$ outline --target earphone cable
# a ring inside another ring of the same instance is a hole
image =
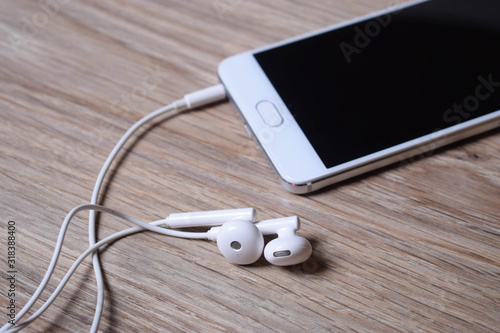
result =
[[[148,223],[141,221],[121,212],[102,206],[90,204],[85,204],[76,207],[69,212],[61,228],[52,260],[42,282],[39,286],[37,290],[16,318],[16,322],[30,309],[40,296],[52,275],[60,254],[66,232],[70,222],[75,215],[80,212],[86,210],[91,210],[103,212],[113,215],[137,225],[137,227],[127,229],[116,233],[107,237],[91,246],[84,252],[80,256],[73,264],[50,297],[36,313],[26,320],[13,328],[5,330],[9,324],[1,328],[0,332],[6,332],[10,333],[19,331],[33,322],[47,310],[60,293],[83,260],[94,251],[111,242],[123,237],[146,229],[158,233],[170,236],[194,239],[207,239],[207,232],[186,232],[162,228],[157,226],[165,223],[164,219]]]
[[[225,88],[222,84],[213,86],[185,95],[183,99],[178,100],[171,104],[158,109],[147,115],[134,124],[122,137],[115,146],[102,167],[94,187],[91,199],[91,204],[97,204],[100,190],[107,172],[119,152],[125,144],[139,128],[156,118],[172,111],[180,111],[192,109],[227,99]],[[104,300],[104,282],[98,252],[99,251],[95,251],[92,256],[92,260],[96,279],[97,291],[96,309],[92,326],[90,332],[95,333],[99,325],[102,315]],[[90,211],[89,220],[89,246],[96,244],[96,232],[95,228],[96,220],[96,216],[94,211]]]
[[[90,332],[97,332],[102,314],[104,299],[104,283],[98,253],[98,248],[114,240],[145,229],[175,237],[207,239],[207,232],[198,233],[177,231],[158,227],[157,224],[165,223],[163,219],[149,224],[109,208],[97,205],[100,190],[107,172],[117,155],[124,145],[140,127],[158,117],[173,111],[182,111],[195,108],[227,99],[224,87],[220,84],[188,94],[181,99],[169,105],[162,107],[147,115],[134,124],[121,138],[108,157],[99,174],[94,187],[90,204],[78,206],[71,210],[62,225],[51,262],[42,281],[33,295],[28,302],[21,310],[16,317],[14,323],[8,323],[0,328],[0,332],[16,332],[22,329],[34,321],[48,308],[58,295],[83,259],[91,253],[97,288],[97,299],[93,322]],[[13,328],[33,305],[37,301],[51,277],[58,260],[69,223],[73,216],[83,210],[90,210],[89,217],[89,249],[76,261],[59,286],[46,303],[33,315],[24,322]],[[115,215],[138,225],[138,227],[128,229],[110,236],[97,243],[95,225],[96,211],[106,212]]]
[[[97,204],[100,190],[107,172],[115,158],[126,142],[138,129],[151,120],[174,110],[179,109],[180,111],[183,106],[176,108],[175,103],[173,103],[157,110],[144,117],[133,125],[122,137],[118,143],[115,146],[101,169],[93,190],[91,200],[91,204]],[[92,326],[90,332],[95,333],[99,325],[102,315],[104,300],[104,281],[98,253],[96,250],[92,255],[92,262],[96,281],[97,291],[96,307]],[[92,246],[97,243],[95,226],[96,224],[96,211],[90,211],[88,229],[89,245]]]

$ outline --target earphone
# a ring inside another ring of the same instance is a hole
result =
[[[300,222],[297,216],[266,220],[256,223],[256,211],[252,208],[244,209],[220,210],[201,212],[172,214],[166,218],[166,225],[171,228],[198,227],[212,227],[207,233],[209,239],[216,242],[221,253],[232,263],[243,265],[251,264],[258,260],[263,253],[267,261],[274,265],[283,266],[295,265],[306,261],[312,253],[312,248],[309,242],[305,238],[295,235],[300,228]],[[279,236],[264,246],[264,235],[275,235]]]
[[[95,184],[90,204],[86,204],[75,207],[67,215],[61,227],[52,259],[42,281],[30,299],[14,318],[0,328],[0,332],[17,332],[29,325],[42,315],[58,296],[77,268],[86,257],[91,255],[96,278],[97,290],[97,298],[94,318],[90,332],[97,332],[103,310],[104,296],[104,283],[98,253],[99,248],[128,235],[146,230],[174,237],[211,240],[216,243],[221,253],[232,263],[242,265],[252,264],[263,255],[272,265],[285,266],[298,264],[307,260],[312,254],[312,246],[305,238],[295,235],[300,228],[300,222],[297,216],[273,219],[256,222],[256,212],[254,208],[235,209],[188,213],[174,213],[163,219],[147,223],[120,212],[97,204],[100,190],[106,174],[117,155],[127,141],[139,128],[148,122],[171,111],[183,111],[226,99],[225,89],[221,84],[185,95],[183,99],[178,100],[147,115],[134,124],[122,137],[109,155],[100,172]],[[72,218],[78,213],[85,210],[89,211],[89,247],[73,264],[50,297],[32,316],[22,322],[19,321],[34,305],[49,282],[58,260],[66,231]],[[108,213],[123,219],[137,226],[118,232],[99,241],[96,240],[95,219],[96,212]],[[178,229],[191,227],[211,227],[207,232],[186,232]],[[264,235],[278,235],[265,246]]]

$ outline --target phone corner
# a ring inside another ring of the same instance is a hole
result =
[[[313,191],[313,183],[312,181],[293,179],[292,178],[281,175],[280,173],[276,171],[275,173],[277,178],[282,187],[289,192],[295,194],[305,194],[309,193]]]

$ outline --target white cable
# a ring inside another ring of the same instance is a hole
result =
[[[35,303],[46,286],[57,263],[69,222],[74,215],[83,210],[90,209],[89,222],[89,240],[90,248],[77,260],[51,297],[35,314],[15,328],[9,329],[13,325],[8,323],[0,328],[0,332],[16,332],[22,329],[39,317],[52,303],[83,259],[93,252],[93,267],[95,271],[98,294],[95,313],[91,331],[96,333],[101,318],[104,299],[104,284],[97,249],[113,240],[146,229],[175,237],[192,238],[207,238],[207,233],[190,233],[160,228],[155,225],[163,222],[157,221],[149,224],[133,218],[127,215],[105,207],[96,205],[101,187],[107,172],[118,153],[126,142],[141,126],[158,117],[172,111],[181,111],[198,107],[226,99],[226,93],[224,87],[220,84],[184,96],[184,98],[164,107],[160,108],[144,117],[132,126],[123,136],[111,152],[101,170],[94,187],[90,204],[76,207],[68,214],[61,228],[56,246],[51,262],[43,279],[36,291],[25,306],[18,314],[15,319],[16,324]],[[110,236],[100,242],[96,242],[95,215],[96,211],[106,212],[117,216],[139,225],[138,227],[128,229]]]
[[[38,311],[29,318],[14,328],[9,329],[13,324],[6,324],[0,331],[8,333],[16,332],[26,327],[43,314],[58,296],[77,268],[86,257],[97,249],[113,241],[128,235],[147,229],[158,233],[181,238],[203,239],[207,239],[207,232],[185,232],[157,227],[158,225],[166,223],[164,219],[149,223],[143,222],[128,215],[109,208],[97,205],[86,204],[76,207],[70,211],[62,225],[52,260],[41,284],[28,302],[18,314],[15,321],[18,322],[33,305],[37,300],[52,275],[57,262],[69,223],[74,216],[79,212],[85,210],[93,210],[108,213],[138,225],[138,227],[127,229],[109,236],[90,247],[76,260],[56,289],[51,296]]]
[[[137,122],[126,132],[115,146],[102,167],[94,187],[91,199],[91,204],[97,204],[100,190],[106,174],[118,153],[129,138],[141,127],[148,122],[162,115],[175,110],[179,111],[191,109],[226,99],[226,91],[222,84],[213,86],[185,95],[183,99],[178,100],[171,104],[158,109],[143,118]],[[102,314],[104,301],[104,282],[98,254],[98,251],[95,251],[92,258],[96,281],[97,289],[96,311],[90,333],[96,333],[99,325]],[[91,246],[96,243],[95,216],[95,212],[91,211],[89,217],[89,245]]]
[[[173,104],[165,106],[144,117],[132,126],[122,137],[111,152],[101,170],[94,187],[91,199],[91,204],[96,204],[98,201],[99,192],[107,172],[118,153],[129,138],[143,125],[153,119],[168,112],[184,107],[182,105],[178,108],[175,102]],[[101,266],[99,261],[98,250],[92,254],[93,267],[95,275],[97,288],[97,293],[96,308],[93,323],[90,332],[95,333],[99,325],[104,303],[104,283]],[[89,217],[89,245],[91,246],[96,243],[96,233],[95,226],[96,220],[95,211],[91,211]]]

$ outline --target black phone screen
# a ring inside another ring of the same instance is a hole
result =
[[[327,168],[373,153],[495,111],[500,110],[500,0],[431,0],[384,15],[255,54],[256,59]]]

